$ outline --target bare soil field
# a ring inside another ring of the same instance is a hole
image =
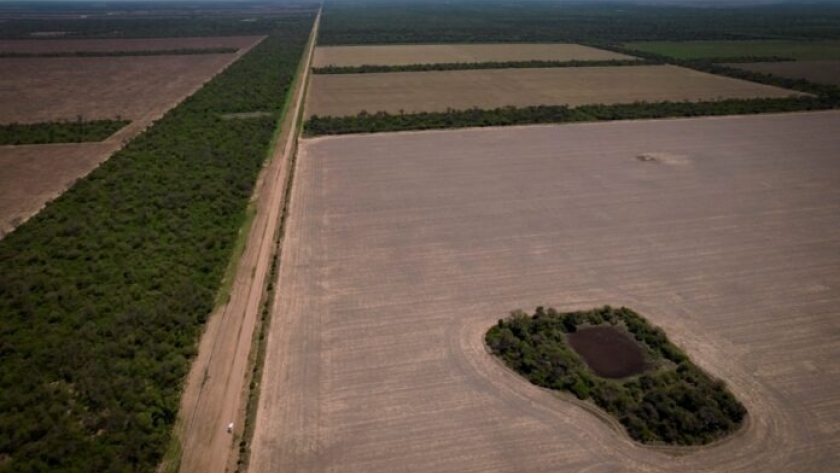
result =
[[[164,56],[144,57],[0,59],[0,123],[21,123],[73,119],[80,115],[87,119],[123,117],[134,121],[100,143],[45,145],[0,146],[0,230],[0,237],[36,213],[48,202],[62,193],[76,180],[85,176],[153,122],[251,49],[255,43],[234,54],[187,56]],[[15,66],[16,70],[5,69],[7,65]]]
[[[209,54],[205,55],[89,58],[79,57],[45,58],[0,58],[0,103],[5,104],[0,110],[0,123],[25,123],[46,122],[61,119],[71,120],[81,116],[85,119],[109,119],[119,116],[132,120],[139,119],[151,111],[166,109],[192,92],[235,58],[234,54]]]
[[[271,329],[251,464],[251,472],[675,472],[825,472],[840,469],[840,266],[840,169],[836,162],[840,111],[757,116],[603,123],[351,136],[305,140],[299,156]],[[514,309],[548,305],[564,312],[604,305],[630,306],[667,333],[702,368],[725,382],[751,413],[744,430],[724,442],[676,456],[673,450],[641,447],[578,404],[527,383],[488,354],[482,341],[486,329]]]
[[[781,97],[803,95],[798,92],[710,74],[669,65],[655,66],[560,68],[511,69],[314,75],[311,80],[312,91],[307,110],[308,115],[331,116],[355,115],[363,110],[369,112],[386,111],[391,113],[444,111],[448,109],[491,108],[508,106],[609,104],[642,101],[694,101],[730,98]]]
[[[496,62],[540,60],[546,61],[599,60],[626,60],[634,57],[612,52],[575,44],[454,44],[450,45],[326,46],[316,48],[314,67],[336,66],[340,67],[370,65],[401,65],[418,64]]]
[[[792,79],[803,79],[818,83],[830,84],[840,86],[840,61],[834,60],[820,60],[818,61],[802,61],[780,62],[750,63],[724,64],[727,66],[765,74],[769,74]]]
[[[128,39],[68,39],[46,40],[6,39],[0,40],[0,53],[20,53],[35,54],[85,52],[145,51],[160,51],[184,49],[250,48],[263,37],[261,36],[231,36],[227,37],[162,38]]]
[[[49,201],[61,194],[74,183],[77,178],[86,175],[107,158],[118,148],[118,142],[62,144],[16,146],[0,146],[0,225],[0,237],[37,212]]]

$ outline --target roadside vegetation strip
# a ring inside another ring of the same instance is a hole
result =
[[[345,74],[368,73],[400,72],[440,71],[461,70],[522,68],[557,68],[580,67],[627,66],[650,65],[658,63],[653,61],[630,59],[628,60],[599,60],[545,61],[541,60],[494,62],[469,62],[397,65],[372,65],[350,66],[327,66],[312,69],[314,74]]]
[[[60,121],[45,123],[0,125],[0,145],[48,144],[57,143],[77,143],[102,141],[131,122],[117,118],[113,120],[75,121]]]
[[[712,379],[693,363],[685,353],[669,341],[661,329],[651,326],[644,318],[627,308],[614,309],[607,306],[586,312],[559,313],[553,309],[538,307],[532,317],[518,310],[486,332],[485,340],[494,355],[533,384],[550,389],[570,392],[581,400],[590,400],[621,423],[631,438],[640,442],[680,445],[703,445],[716,440],[738,429],[747,415],[746,409],[739,403],[722,382]],[[635,345],[642,353],[634,373],[619,379],[610,379],[598,374],[594,364],[599,363],[602,369],[618,368],[622,361],[616,351],[619,345]],[[591,330],[604,331],[588,339],[574,340]],[[609,334],[615,339],[597,345]]]
[[[428,112],[405,114],[393,114],[381,112],[371,114],[364,112],[354,116],[336,117],[311,116],[305,125],[304,132],[308,136],[456,128],[607,121],[620,120],[735,115],[830,109],[839,107],[836,101],[815,97],[735,99],[704,102],[640,102],[628,104],[586,105],[576,107],[554,106],[508,107],[490,109],[449,110],[444,112]]]
[[[88,176],[0,242],[0,340],[0,380],[5,390],[0,402],[0,471],[154,471],[168,443],[179,404],[180,388],[202,326],[210,311],[245,213],[254,182],[264,160],[284,98],[310,30],[312,15],[291,21],[170,112]],[[273,116],[249,120],[222,120],[220,114],[272,109]]]
[[[181,49],[159,50],[100,51],[53,52],[36,53],[14,52],[0,52],[0,58],[45,58],[68,57],[113,57],[136,56],[186,55],[215,54],[229,54],[236,53],[240,49],[223,47],[223,48]]]

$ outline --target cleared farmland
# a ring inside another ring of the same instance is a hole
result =
[[[100,58],[0,58],[0,103],[5,104],[0,110],[0,123],[26,123],[45,122],[63,119],[71,120],[81,116],[85,119],[109,119],[118,116],[132,120],[138,119],[151,112],[165,110],[200,86],[237,56],[230,54],[209,54],[189,56],[116,57]]]
[[[58,53],[87,52],[147,51],[163,51],[184,49],[249,48],[262,38],[261,36],[232,36],[228,37],[161,38],[129,39],[62,39],[48,40],[6,39],[0,40],[0,53],[16,53],[35,54]]]
[[[781,97],[804,95],[794,91],[705,73],[669,65],[655,66],[519,69],[413,72],[325,75],[314,75],[311,80],[311,90],[307,115],[336,116],[354,115],[362,111],[413,112],[445,111],[449,109],[490,108],[509,106],[554,105],[578,105],[602,103],[631,103],[637,101],[693,101],[732,98]]]
[[[836,164],[838,112],[389,134],[304,140],[292,195],[253,448],[251,471],[438,472],[475,471],[558,472],[833,471],[840,467],[840,352],[838,306],[840,302],[840,169]],[[742,433],[721,444],[680,457],[638,446],[584,409],[533,386],[494,361],[482,344],[484,331],[512,309],[546,305],[562,310],[585,309],[606,304],[631,306],[661,328],[705,370],[724,380],[752,415]]]
[[[802,61],[755,63],[725,64],[734,68],[740,68],[748,71],[774,75],[791,79],[804,79],[813,82],[827,84],[831,84],[840,86],[840,61],[834,60],[828,60],[826,61]]]
[[[497,62],[538,60],[545,61],[567,61],[578,60],[582,61],[625,60],[634,58],[626,55],[575,44],[452,44],[450,45],[399,45],[377,46],[323,46],[316,49],[314,67],[336,66],[345,67],[368,65],[402,65],[419,64]]]
[[[0,167],[3,171],[0,175],[0,237],[37,212],[46,203],[59,195],[74,183],[76,179],[87,174],[108,157],[119,147],[118,143],[107,142],[105,143],[59,144],[27,146],[0,146]]]

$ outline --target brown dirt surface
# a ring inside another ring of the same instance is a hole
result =
[[[823,472],[840,470],[840,240],[839,111],[827,112],[343,136],[302,141],[284,244],[252,455],[251,472],[623,472]],[[482,340],[487,329],[514,309],[550,306],[562,311],[587,309],[605,304],[631,307],[659,327],[703,369],[723,381],[751,413],[746,426],[729,440],[681,455],[638,445],[580,405],[530,384],[489,355]],[[636,159],[648,155],[683,157],[681,164]]]
[[[0,58],[0,103],[5,104],[0,110],[0,123],[29,123],[46,122],[63,119],[72,120],[80,116],[87,120],[110,119],[119,116],[131,120],[138,119],[153,110],[166,109],[192,92],[235,58],[234,54],[130,57],[102,57],[94,58],[78,57],[44,58]]]
[[[321,74],[312,76],[312,94],[307,110],[308,115],[331,116],[355,115],[361,111],[414,112],[444,111],[448,109],[493,108],[508,106],[567,105],[630,103],[637,101],[693,101],[731,98],[783,97],[803,94],[793,91],[668,65],[657,66],[510,69],[351,74]]]
[[[451,45],[408,45],[366,46],[323,46],[316,48],[314,67],[337,66],[430,64],[435,63],[456,63],[499,62],[541,60],[546,61],[626,60],[635,58],[626,55],[575,44],[453,44]]]
[[[263,36],[232,36],[228,37],[159,38],[131,39],[68,39],[48,40],[0,39],[0,53],[18,53],[35,54],[58,53],[87,52],[144,51],[160,51],[184,49],[249,48],[261,40]]]
[[[45,203],[55,198],[71,186],[79,177],[87,175],[119,147],[116,142],[99,143],[61,144],[15,146],[0,146],[0,225],[0,238],[41,209]]]
[[[253,45],[234,54],[198,56],[169,56],[134,58],[75,58],[19,59],[10,60],[30,62],[27,67],[59,61],[62,67],[47,67],[53,74],[49,77],[39,77],[38,69],[28,71],[33,83],[28,86],[18,78],[12,90],[4,89],[4,79],[13,74],[3,69],[6,59],[0,59],[0,104],[0,117],[16,107],[30,109],[27,118],[46,116],[45,122],[60,118],[73,119],[78,108],[97,109],[102,116],[85,118],[112,118],[117,114],[134,120],[101,143],[0,146],[0,223],[0,238],[36,213],[51,200],[65,191],[76,180],[85,176],[170,109],[200,88],[203,84],[250,50]],[[104,91],[101,78],[97,79],[95,66],[110,70],[120,66],[107,65],[110,60],[119,65],[126,65],[128,71],[117,71],[119,76],[131,80],[126,83],[126,90],[122,90],[118,79],[107,78],[108,88]],[[69,80],[56,73],[59,69],[70,70],[72,64],[95,67],[90,70],[73,72],[78,81],[74,83],[64,83]],[[155,69],[156,64],[169,65],[169,72],[186,71],[185,76],[174,79]],[[130,103],[136,113],[132,118],[124,109],[115,108],[120,103]],[[17,90],[25,97],[37,97],[36,104],[29,104],[19,95],[14,95],[13,90]],[[131,76],[131,72],[145,74],[150,84]],[[62,90],[78,92],[76,97],[61,95]],[[188,70],[195,58],[201,70]],[[47,86],[46,91],[36,89],[38,83]],[[63,117],[52,105],[63,107]],[[7,116],[0,119],[0,123],[10,122]],[[24,120],[19,118],[13,121],[43,121],[38,119]],[[109,97],[115,99],[117,104],[108,102]],[[160,63],[146,59],[164,59]],[[94,103],[85,103],[89,98]]]
[[[288,110],[272,155],[259,177],[252,200],[256,207],[256,215],[248,232],[245,250],[239,261],[228,301],[211,315],[200,341],[198,354],[193,363],[182,395],[178,426],[175,433],[179,437],[182,451],[179,471],[186,473],[200,472],[207,473],[234,471],[238,458],[239,441],[242,437],[252,363],[249,358],[254,334],[258,323],[270,267],[275,255],[278,228],[282,217],[293,154],[296,150],[298,125],[309,67],[320,18],[320,12],[314,23],[302,76],[295,85],[294,101]],[[235,426],[233,432],[228,434],[227,427],[231,421]]]
[[[591,370],[600,376],[608,378],[623,378],[644,372],[647,367],[644,353],[641,347],[627,334],[611,326],[597,326],[581,329],[567,335],[569,344]]]
[[[840,86],[840,61],[836,60],[816,60],[812,61],[800,61],[778,62],[724,64],[725,66],[747,70],[753,72],[778,76],[793,79],[803,79],[814,82]]]

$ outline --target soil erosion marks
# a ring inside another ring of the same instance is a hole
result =
[[[579,330],[568,335],[568,343],[574,350],[583,359],[587,366],[599,376],[607,378],[623,378],[639,374],[646,371],[649,367],[641,347],[635,342],[614,327],[596,326]]]

